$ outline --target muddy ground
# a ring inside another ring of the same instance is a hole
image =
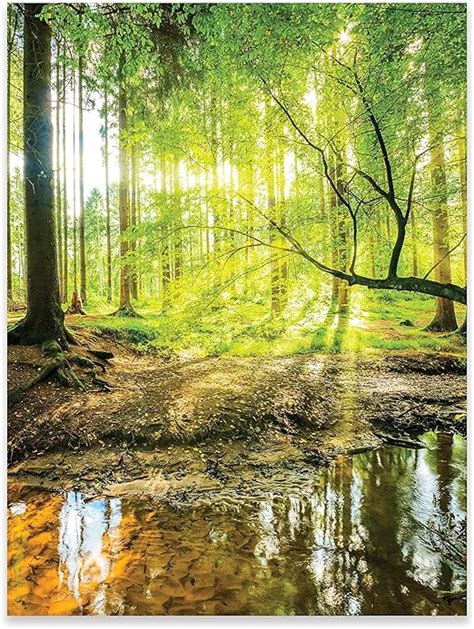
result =
[[[373,356],[308,354],[288,357],[216,358],[193,360],[164,360],[158,356],[138,354],[132,348],[83,333],[83,343],[115,353],[104,376],[113,388],[108,393],[89,383],[87,370],[76,367],[76,373],[88,384],[85,392],[65,388],[53,379],[39,383],[9,410],[8,446],[11,476],[45,486],[86,487],[115,494],[149,492],[186,491],[197,485],[210,488],[251,483],[256,487],[270,469],[281,469],[282,481],[292,466],[305,467],[324,465],[336,456],[376,448],[385,442],[412,441],[415,447],[418,434],[433,428],[465,433],[466,387],[465,360],[449,354],[378,354]],[[9,389],[13,388],[33,375],[44,361],[38,348],[9,347]]]

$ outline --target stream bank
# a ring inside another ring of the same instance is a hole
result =
[[[255,470],[249,466],[247,480],[237,485],[222,482],[215,486],[190,482],[188,469],[184,473],[189,482],[164,492],[164,479],[141,479],[100,495],[91,483],[83,492],[64,486],[56,491],[34,488],[12,477],[9,483],[9,614],[72,615],[292,614],[350,615],[370,614],[457,615],[466,613],[465,599],[445,596],[443,592],[465,590],[466,447],[464,438],[444,433],[431,433],[423,437],[424,449],[389,446],[361,454],[337,457],[329,466],[315,468],[304,464]]]
[[[465,614],[465,600],[442,592],[465,590],[465,479],[466,383],[464,359],[449,354],[327,355],[162,361],[159,357],[139,355],[128,348],[114,349],[115,357],[106,375],[114,390],[77,392],[43,381],[9,412],[9,611],[13,614]],[[27,375],[37,359],[34,348],[14,348],[11,360],[10,380]],[[441,541],[447,529],[456,534],[456,546]]]

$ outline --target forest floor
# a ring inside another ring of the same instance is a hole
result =
[[[138,352],[133,345],[78,327],[73,331],[85,343],[115,353],[105,376],[113,388],[110,392],[97,391],[91,384],[85,392],[64,388],[53,379],[39,383],[9,411],[8,449],[11,475],[45,487],[86,487],[119,495],[123,492],[191,491],[192,487],[209,487],[251,482],[277,468],[282,472],[293,465],[323,465],[339,454],[355,453],[404,439],[416,446],[416,435],[437,428],[464,433],[466,412],[466,360],[458,353],[419,351],[327,354],[311,353],[290,356],[220,357],[191,358],[174,355],[166,359],[158,352]],[[43,361],[38,347],[9,347],[9,389],[31,377]],[[78,377],[86,375],[83,369],[77,368]]]

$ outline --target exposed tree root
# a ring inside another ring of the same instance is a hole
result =
[[[94,356],[102,360],[106,361],[114,357],[114,355],[112,352],[108,351],[99,350],[93,349],[88,348],[88,352]]]
[[[33,320],[28,315],[8,328],[7,333],[7,341],[9,345],[40,345],[53,339],[64,350],[68,350],[69,343],[78,344],[73,335],[64,327],[64,316],[61,311],[62,316],[46,323],[41,321]]]
[[[86,390],[83,384],[74,373],[59,343],[53,340],[43,342],[41,348],[43,355],[47,360],[40,372],[23,384],[11,391],[8,396],[8,405],[12,406],[21,400],[29,389],[46,378],[53,373],[64,386],[73,386],[81,390]]]
[[[90,370],[92,383],[99,387],[105,391],[110,391],[114,388],[110,383],[99,377],[99,374],[105,372],[105,365],[102,359],[94,361],[83,355],[78,353],[73,353],[67,358],[59,343],[53,340],[43,342],[41,348],[42,354],[48,360],[37,374],[21,385],[12,390],[8,394],[8,406],[10,407],[18,403],[24,397],[28,390],[51,375],[54,375],[61,384],[66,387],[73,387],[81,391],[87,390],[84,383],[78,378],[71,366],[71,363],[75,363],[81,367]],[[111,352],[100,352],[100,350],[89,350],[87,351],[101,353],[110,357]]]
[[[127,304],[122,306],[117,310],[109,316],[114,316],[130,318],[145,318],[135,310],[131,304]]]

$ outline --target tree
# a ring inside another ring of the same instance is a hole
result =
[[[109,173],[109,120],[108,97],[107,86],[104,91],[104,156],[105,178],[106,229],[107,251],[107,302],[111,304],[112,298],[112,259],[111,236],[110,194]]]
[[[51,106],[51,33],[49,24],[40,18],[44,4],[24,4],[24,179],[27,262],[27,315],[9,330],[9,342],[30,345],[53,340],[65,348],[70,337],[64,325],[64,315],[60,303],[54,207]]]
[[[393,114],[393,103],[404,99],[395,111],[405,111],[414,95],[419,96],[423,62],[410,64],[412,51],[406,42],[412,32],[412,24],[393,20],[391,6],[354,7],[355,18],[359,20],[362,43],[356,41],[342,56],[330,46],[338,34],[328,26],[330,13],[324,12],[324,26],[311,41],[311,51],[301,50],[302,23],[314,24],[314,11],[322,11],[321,7],[301,10],[292,22],[294,8],[288,5],[271,13],[274,18],[277,12],[286,13],[286,21],[268,23],[266,14],[257,6],[242,12],[230,22],[225,14],[217,25],[223,45],[219,50],[221,57],[225,46],[230,65],[236,56],[245,70],[277,105],[298,137],[319,164],[351,227],[352,254],[346,270],[343,264],[329,266],[315,256],[309,248],[287,228],[276,226],[292,252],[301,256],[321,271],[346,282],[350,286],[359,285],[374,289],[414,291],[466,304],[466,289],[450,282],[403,275],[402,268],[407,226],[412,208],[419,164],[426,152],[421,148],[411,156],[409,163],[400,159],[400,144],[394,130],[400,118]],[[314,68],[337,86],[339,99],[341,94],[357,103],[357,107],[348,124],[357,140],[352,147],[354,158],[343,164],[347,179],[342,191],[328,155],[334,153],[333,138],[326,135],[322,129],[310,129],[307,108],[302,106],[296,89],[299,77],[291,71],[295,66],[300,73]],[[363,210],[366,214],[375,203],[383,203],[388,210],[385,216],[388,229],[394,224],[396,230],[383,277],[373,278],[360,271],[361,233],[359,229]],[[439,23],[440,19],[429,14],[423,25],[433,37],[443,38],[444,32]],[[395,28],[387,38],[385,29],[374,29],[374,21],[382,18]],[[361,139],[369,134],[374,148],[368,157],[361,149]],[[459,26],[466,19],[461,9],[458,16]],[[439,45],[439,50],[446,50],[447,42],[445,38]],[[414,94],[407,87],[410,80],[414,82]],[[412,48],[417,51],[420,44],[415,38]],[[325,67],[324,59],[329,59],[329,71]],[[252,32],[247,28],[249,21],[254,25]],[[381,81],[379,68],[386,72]],[[418,145],[419,137],[412,137],[414,144]],[[341,26],[336,19],[333,27]],[[427,51],[421,44],[422,55]],[[460,48],[458,40],[452,45]],[[370,52],[364,56],[367,45]]]
[[[79,245],[80,267],[80,295],[83,303],[87,304],[87,281],[86,266],[84,214],[84,134],[83,123],[84,101],[84,55],[82,50],[79,55],[78,71],[79,91],[78,97],[79,113]]]
[[[128,259],[129,250],[128,231],[130,222],[129,211],[129,151],[127,134],[128,130],[127,103],[127,87],[125,69],[125,53],[121,53],[118,70],[119,86],[118,108],[119,112],[119,168],[120,172],[119,197],[120,241],[120,256],[121,260],[120,277],[120,297],[119,308],[114,314],[119,316],[132,317],[138,316],[131,302],[131,271]]]

